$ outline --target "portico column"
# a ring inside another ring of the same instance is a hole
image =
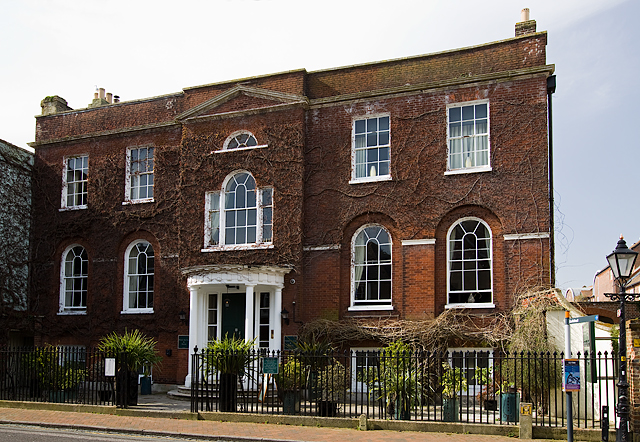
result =
[[[273,324],[275,347],[273,350],[282,350],[282,321],[280,312],[282,311],[282,287],[276,287],[274,297],[274,305]]]
[[[192,371],[192,360],[193,348],[197,345],[198,327],[197,302],[198,294],[198,286],[191,286],[190,289],[189,330],[189,338],[188,361],[188,373],[185,379],[185,387],[191,387]]]
[[[245,320],[245,340],[249,341],[255,337],[254,332],[255,313],[254,304],[254,285],[246,285],[246,297]]]

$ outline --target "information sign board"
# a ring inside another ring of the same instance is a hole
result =
[[[580,390],[580,368],[578,359],[563,359],[563,391],[567,392]]]
[[[178,338],[178,349],[189,349],[189,336],[187,335],[179,335]]]
[[[274,375],[278,374],[279,366],[278,361],[279,357],[266,357],[262,359],[263,369],[263,373],[266,374],[270,374]]]

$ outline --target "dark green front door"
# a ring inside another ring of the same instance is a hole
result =
[[[244,293],[238,294],[223,294],[222,305],[222,339],[228,334],[229,337],[234,336],[238,338],[244,339],[245,325],[245,314],[246,298]]]

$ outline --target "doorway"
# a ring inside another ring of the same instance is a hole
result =
[[[246,298],[244,293],[238,294],[226,293],[222,295],[222,321],[221,338],[228,336],[245,340],[245,320]]]

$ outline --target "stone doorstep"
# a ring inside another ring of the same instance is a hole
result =
[[[0,400],[0,408],[9,408],[107,414],[132,417],[166,418],[192,420],[202,420],[245,423],[259,423],[289,425],[298,425],[357,429],[359,424],[359,418],[326,417],[238,413],[208,412],[192,413],[188,411],[181,412],[163,411],[148,411],[136,409],[119,409],[114,406],[105,406],[9,401]],[[368,430],[378,430],[474,434],[505,436],[512,436],[518,434],[519,425],[509,425],[437,422],[429,421],[411,421],[368,419],[367,424]],[[533,428],[533,438],[538,439],[547,439],[562,440],[566,439],[566,429],[559,427],[537,427]],[[601,441],[601,429],[590,429],[574,428],[574,440],[587,441]],[[615,429],[609,432],[609,440],[615,440]]]

